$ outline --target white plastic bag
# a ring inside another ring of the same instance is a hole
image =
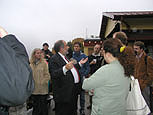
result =
[[[127,115],[148,115],[150,112],[150,110],[143,97],[141,93],[141,92],[138,80],[136,79],[133,78],[135,77],[131,77],[132,81],[131,79],[131,87],[127,99],[127,105],[126,112],[127,110]]]

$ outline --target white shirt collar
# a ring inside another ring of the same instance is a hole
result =
[[[94,56],[101,56],[99,52],[98,54],[93,53],[91,54]]]
[[[65,59],[65,56],[59,52],[58,53],[61,57]]]

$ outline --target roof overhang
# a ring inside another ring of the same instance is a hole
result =
[[[130,26],[127,22],[130,20],[136,20],[134,19],[138,20],[136,19],[146,20],[146,18],[149,19],[150,22],[153,18],[153,11],[138,11],[136,12],[105,12],[103,13],[101,26],[100,35],[99,35],[101,39],[105,39],[113,30],[117,24],[121,23],[125,23],[123,24],[127,27],[125,28],[130,28]],[[152,26],[151,28],[153,29]],[[134,29],[133,27],[132,29]]]

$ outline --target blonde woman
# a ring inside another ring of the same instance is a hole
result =
[[[30,61],[30,65],[32,69],[33,73],[34,80],[35,84],[35,88],[33,94],[32,93],[32,98],[34,103],[33,104],[33,111],[32,115],[48,115],[47,103],[48,87],[48,82],[50,78],[50,76],[48,70],[48,64],[47,64],[42,56],[42,50],[38,48],[37,48],[33,50]]]

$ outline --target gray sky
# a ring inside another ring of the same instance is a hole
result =
[[[153,0],[0,0],[0,26],[4,27],[9,33],[15,34],[26,47],[28,54],[31,54],[31,50],[35,48],[42,48],[42,44],[45,42],[48,42],[51,48],[55,42],[60,39],[65,39],[63,40],[69,41],[75,38],[80,37],[85,37],[87,32],[87,36],[94,35],[99,35],[102,17],[102,12],[129,11],[153,11]]]

